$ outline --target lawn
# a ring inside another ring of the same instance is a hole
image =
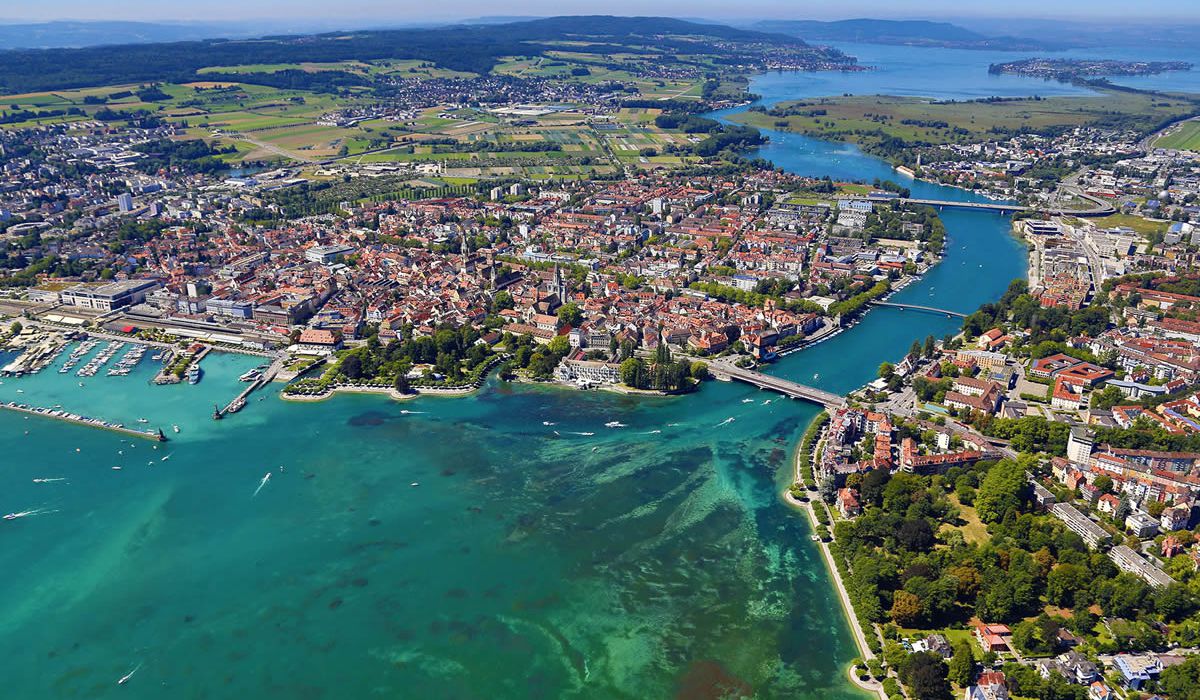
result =
[[[949,500],[960,510],[960,519],[964,522],[956,528],[947,525],[943,527],[957,529],[963,533],[964,540],[970,544],[981,544],[987,542],[989,537],[986,527],[979,518],[974,507],[961,504],[956,494],[949,494]]]
[[[1169,226],[1169,222],[1149,220],[1135,215],[1118,213],[1105,217],[1090,220],[1097,226],[1105,228],[1121,226],[1131,228],[1143,236],[1148,236],[1155,233],[1165,232]]]
[[[1160,148],[1200,151],[1200,121],[1190,120],[1173,127],[1169,132],[1160,137],[1154,142],[1154,146]]]

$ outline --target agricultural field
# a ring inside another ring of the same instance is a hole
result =
[[[1158,148],[1196,151],[1200,151],[1200,121],[1190,120],[1174,126],[1155,140],[1153,145]]]
[[[312,73],[324,71],[342,71],[359,75],[385,75],[401,78],[423,79],[444,78],[470,78],[476,74],[443,68],[427,61],[415,60],[397,60],[357,61],[350,60],[335,62],[311,62],[237,65],[233,66],[212,66],[199,69],[196,74],[234,74],[273,73],[290,70],[298,70]]]
[[[1166,121],[1196,112],[1200,107],[1189,98],[1112,91],[1098,96],[1071,96],[990,101],[938,102],[913,97],[865,96],[820,98],[780,104],[773,112],[754,111],[736,115],[734,120],[756,127],[797,132],[816,137],[869,144],[881,140],[881,134],[916,144],[972,143],[1024,128],[1039,129],[1088,125],[1118,126],[1151,132]]]
[[[467,179],[500,174],[542,178],[573,178],[616,170],[618,166],[651,168],[678,166],[689,160],[664,151],[671,145],[686,146],[699,137],[664,132],[653,124],[660,109],[626,108],[600,121],[579,110],[559,110],[537,116],[497,114],[483,109],[428,107],[407,120],[373,119],[343,127],[317,123],[334,110],[372,105],[375,101],[355,87],[335,94],[272,87],[223,79],[200,79],[185,83],[131,84],[0,97],[0,110],[72,110],[80,113],[38,117],[2,128],[92,119],[99,111],[143,112],[184,128],[183,138],[198,138],[236,151],[219,156],[231,164],[288,160],[314,163],[346,158],[353,163],[439,164]],[[696,80],[640,79],[613,66],[647,61],[649,55],[632,52],[605,57],[586,53],[587,42],[560,44],[562,50],[535,57],[512,56],[501,61],[495,72],[510,75],[539,75],[590,83],[617,81],[636,85],[644,99],[700,98],[704,86]],[[350,61],[332,62],[259,63],[236,66],[215,65],[198,71],[199,77],[289,71],[339,71],[362,74],[426,77],[465,77],[471,74],[445,71],[424,60]]]

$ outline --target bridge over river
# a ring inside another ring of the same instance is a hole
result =
[[[895,201],[941,208],[955,208],[997,212],[1003,214],[1031,211],[1043,212],[1052,215],[1067,215],[1081,217],[1101,217],[1113,214],[1117,211],[1110,203],[1082,194],[1078,195],[1092,203],[1093,207],[1086,209],[1039,208],[1022,205],[987,202],[975,202],[914,198],[900,198],[877,195],[855,198],[876,203]]]
[[[741,381],[763,389],[775,391],[791,398],[808,400],[830,409],[845,407],[846,401],[843,396],[753,370],[738,367],[730,362],[716,361],[709,364],[710,371],[715,378]]]
[[[881,301],[872,301],[871,304],[875,306],[914,310],[940,314],[944,314],[949,317],[966,318],[966,314],[946,309],[928,306]]]

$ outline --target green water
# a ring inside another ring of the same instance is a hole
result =
[[[557,389],[492,385],[474,399],[423,399],[402,405],[368,396],[348,396],[317,404],[293,404],[270,397],[219,423],[210,419],[211,408],[241,388],[235,377],[258,360],[213,354],[199,386],[153,387],[149,361],[130,377],[80,379],[53,371],[0,384],[0,399],[52,405],[130,423],[144,415],[173,438],[166,445],[0,411],[4,511],[43,508],[53,511],[1,524],[0,645],[9,697],[34,698],[334,698],[717,697],[721,688],[753,687],[762,697],[858,697],[841,676],[854,648],[803,520],[777,502],[791,452],[814,408],[735,385],[709,384],[700,397],[649,400]],[[122,687],[115,681],[141,662],[141,669]],[[268,469],[274,474],[256,498],[252,495]],[[67,481],[35,485],[38,477],[64,477]]]

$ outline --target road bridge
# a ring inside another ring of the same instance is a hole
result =
[[[791,398],[807,400],[831,409],[845,406],[846,400],[840,395],[756,371],[738,367],[731,363],[719,363],[715,362],[710,364],[710,371],[715,377],[741,381],[764,389],[778,392]]]
[[[1082,195],[1094,205],[1089,209],[1039,208],[1022,205],[987,202],[973,202],[915,198],[901,198],[878,195],[871,195],[859,199],[876,203],[896,201],[940,208],[953,208],[992,211],[1002,214],[1031,211],[1044,212],[1051,215],[1067,215],[1081,217],[1109,216],[1117,211],[1113,206],[1103,201]]]
[[[959,318],[966,318],[966,314],[941,308],[911,304],[907,304],[882,301],[871,301],[872,305],[884,307],[898,308],[902,310],[907,309],[936,313]]]

